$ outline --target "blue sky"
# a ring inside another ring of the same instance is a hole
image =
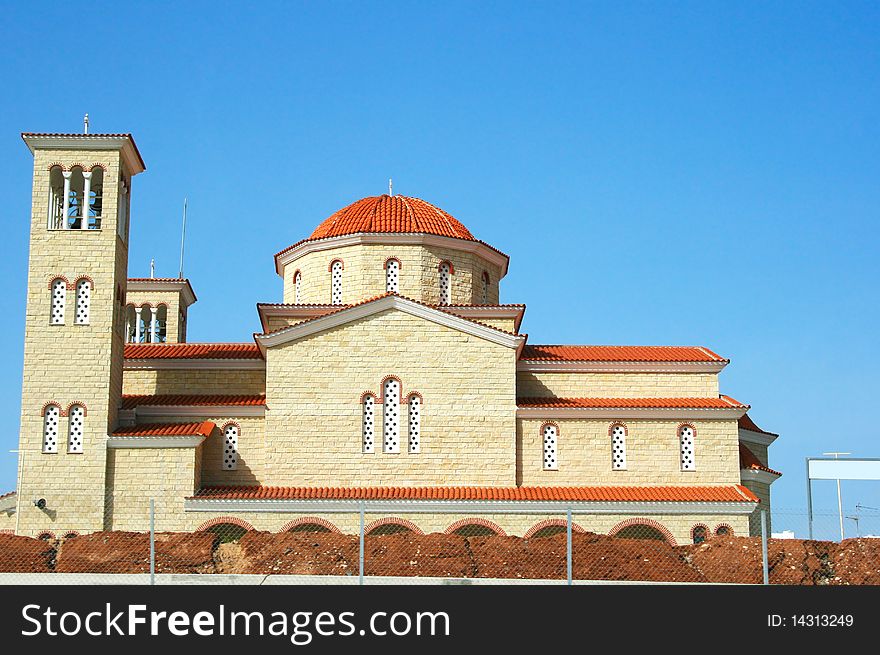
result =
[[[190,198],[186,271],[200,299],[191,311],[190,340],[248,340],[258,324],[253,303],[281,299],[271,254],[302,238],[334,210],[360,197],[382,193],[393,176],[396,192],[425,198],[461,219],[475,235],[511,255],[511,268],[502,285],[502,301],[528,303],[525,327],[533,343],[703,344],[733,360],[722,376],[723,391],[751,405],[756,423],[782,435],[771,451],[772,465],[786,474],[774,487],[774,504],[782,509],[805,506],[803,457],[835,449],[878,458],[877,427],[878,220],[880,216],[880,7],[875,3],[415,3],[90,3],[88,11],[72,11],[54,3],[5,3],[6,30],[0,48],[0,145],[7,245],[0,266],[6,285],[0,309],[8,317],[2,342],[0,492],[14,486],[20,391],[31,165],[20,131],[79,131],[86,111],[94,131],[133,133],[149,168],[134,183],[130,275],[146,275],[153,256],[159,276],[176,275],[182,198]],[[880,483],[844,483],[844,504],[880,507]],[[832,483],[817,484],[818,509],[837,510]]]

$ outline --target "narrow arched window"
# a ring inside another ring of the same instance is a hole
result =
[[[136,326],[137,317],[135,309],[133,305],[127,305],[125,309],[125,327],[126,343],[136,343]]]
[[[53,166],[50,170],[49,177],[48,222],[47,227],[51,230],[59,230],[64,229],[64,216],[65,178],[63,170],[60,166]]]
[[[155,338],[151,340],[158,343],[166,343],[167,339],[167,322],[168,310],[165,304],[159,305],[155,314],[155,330],[153,335]]]
[[[411,394],[409,397],[409,453],[420,453],[420,430],[421,408],[422,402],[419,394]]]
[[[694,544],[700,544],[706,541],[708,535],[708,531],[706,527],[702,525],[696,525],[692,530],[692,540]]]
[[[52,281],[51,286],[51,300],[50,323],[56,325],[64,324],[65,320],[65,309],[67,284],[65,280],[60,278]]]
[[[362,401],[362,449],[364,453],[373,453],[375,449],[374,445],[375,437],[375,397],[371,394],[364,394]]]
[[[69,419],[68,440],[68,453],[83,453],[84,428],[85,408],[79,405],[74,405],[70,407],[68,414]]]
[[[331,265],[331,304],[336,305],[342,305],[342,279],[343,263],[337,259]]]
[[[547,424],[542,427],[543,447],[543,470],[558,470],[557,449],[558,429],[556,425],[552,424]]]
[[[59,424],[60,420],[60,408],[56,405],[49,405],[44,408],[43,415],[43,440],[42,453],[58,453],[58,448]]]
[[[87,279],[79,279],[76,284],[76,298],[75,323],[83,325],[89,323],[90,302],[92,287],[91,281]]]
[[[681,471],[690,471],[695,470],[695,449],[694,445],[695,431],[693,427],[689,425],[684,425],[679,428],[680,450]]]
[[[626,428],[622,425],[618,424],[611,427],[612,469],[613,470],[626,470]]]
[[[294,281],[295,303],[300,305],[301,301],[302,281],[302,275],[300,271],[296,271],[294,275]]]
[[[224,429],[224,443],[223,466],[223,470],[236,470],[238,461],[238,447],[240,432],[239,426],[235,424],[227,424]]]
[[[400,420],[399,414],[400,408],[400,382],[393,378],[389,378],[384,382],[383,389],[383,421],[384,425],[383,434],[383,451],[387,453],[400,453],[400,448],[399,428]]]
[[[449,305],[451,302],[451,286],[452,268],[449,262],[443,261],[439,266],[439,304],[444,305]]]
[[[399,288],[399,279],[400,263],[397,259],[391,258],[385,263],[386,275],[386,292],[393,293],[397,293]]]
[[[483,271],[481,278],[481,301],[483,305],[489,304],[489,292],[490,280],[488,272]]]

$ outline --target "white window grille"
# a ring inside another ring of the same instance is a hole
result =
[[[55,405],[48,405],[44,411],[43,434],[43,442],[42,453],[58,453],[58,443],[60,412],[60,408]]]
[[[442,262],[439,267],[439,283],[440,289],[439,300],[439,304],[444,305],[449,305],[451,301],[450,287],[451,285],[451,270],[449,262]]]
[[[342,277],[343,265],[341,261],[333,261],[331,268],[331,304],[336,305],[342,305]]]
[[[418,395],[414,394],[409,397],[409,453],[420,453],[420,418],[421,400]]]
[[[225,427],[224,432],[224,445],[223,470],[237,470],[238,452],[239,428],[236,424],[230,424]]]
[[[489,303],[489,277],[488,273],[484,271],[481,277],[481,300],[484,305]]]
[[[294,277],[295,301],[296,304],[300,304],[301,302],[302,280],[302,276],[301,272],[297,271]]]
[[[611,432],[612,440],[612,470],[626,470],[626,429],[621,425],[614,425]]]
[[[400,263],[395,259],[389,259],[386,263],[386,292],[393,293],[397,293],[399,286],[399,277]]]
[[[58,325],[64,324],[65,320],[66,287],[66,282],[62,279],[55,279],[51,285],[51,309],[50,320],[51,324]]]
[[[89,320],[91,289],[91,282],[86,279],[80,279],[76,285],[76,299],[75,324],[88,324]]]
[[[70,408],[69,415],[68,448],[68,453],[83,453],[84,426],[85,411],[83,406],[75,405]]]
[[[556,426],[548,424],[543,427],[543,470],[558,470],[557,451],[557,439],[558,435]]]
[[[694,434],[694,429],[690,426],[685,425],[680,428],[680,444],[681,466],[681,471],[688,471],[695,470]]]
[[[364,396],[362,404],[362,447],[364,453],[371,453],[375,452],[375,398],[370,394]]]
[[[383,450],[387,453],[400,453],[399,427],[400,419],[399,414],[400,406],[400,383],[395,379],[389,379],[384,383],[383,392],[383,416],[384,428],[383,432],[384,440]]]

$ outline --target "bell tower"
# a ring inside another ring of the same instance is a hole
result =
[[[131,180],[146,168],[133,139],[129,134],[58,134],[26,133],[21,136],[34,158],[19,457],[17,534],[36,536],[47,531],[59,537],[72,532],[92,532],[105,528],[106,438],[116,425],[122,382]]]

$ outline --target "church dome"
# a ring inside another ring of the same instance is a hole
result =
[[[308,240],[319,239],[361,233],[423,233],[472,241],[476,240],[464,225],[448,213],[421,199],[398,195],[392,196],[386,195],[363,198],[337,211],[325,220],[313,231]]]

